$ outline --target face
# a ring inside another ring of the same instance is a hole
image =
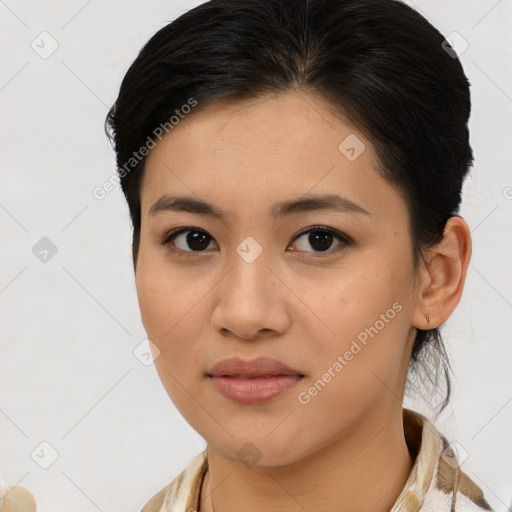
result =
[[[226,457],[237,461],[242,449],[255,445],[259,464],[272,466],[293,463],[337,441],[373,427],[401,409],[401,401],[415,328],[411,325],[414,312],[414,274],[407,205],[399,192],[378,175],[376,153],[370,141],[319,98],[309,93],[293,92],[234,102],[221,101],[189,115],[161,140],[148,155],[141,191],[142,221],[136,283],[143,324],[149,338],[160,351],[154,363],[167,392],[182,415],[207,442]],[[230,357],[252,360],[261,356],[272,358],[292,369],[299,376],[274,378],[270,387],[283,386],[281,392],[266,400],[261,398],[270,385],[239,380],[239,388],[226,378],[216,380],[208,375],[215,364]],[[220,392],[216,383],[235,387],[245,399],[231,398]],[[188,205],[161,199],[165,196],[183,196],[190,199]],[[209,214],[205,205],[191,207],[193,201],[208,203],[216,215]]]

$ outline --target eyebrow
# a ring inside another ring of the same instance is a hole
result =
[[[324,194],[325,195],[309,195],[302,198],[286,201],[274,204],[270,210],[270,215],[275,219],[302,212],[322,210],[336,210],[351,213],[360,213],[371,216],[369,212],[356,202],[340,196]],[[227,211],[217,206],[196,198],[184,196],[176,196],[164,195],[157,200],[151,207],[149,211],[149,217],[153,216],[160,212],[169,211],[186,212],[214,217],[224,222],[229,216]]]

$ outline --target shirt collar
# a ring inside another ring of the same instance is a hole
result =
[[[425,497],[433,481],[440,453],[441,439],[435,425],[422,415],[404,407],[402,411],[405,437],[410,453],[415,459],[407,481],[390,512],[418,512],[425,502]]]

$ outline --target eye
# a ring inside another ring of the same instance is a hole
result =
[[[299,249],[291,249],[295,252],[327,252],[330,255],[338,252],[351,245],[352,243],[351,239],[336,230],[322,226],[314,226],[303,231],[296,236],[293,242],[298,242]],[[175,252],[188,253],[183,255],[188,256],[203,253],[208,249],[212,249],[211,244],[214,240],[208,233],[198,228],[190,227],[186,227],[171,232],[165,235],[161,243],[163,245],[170,245]],[[334,250],[329,250],[334,241],[339,241]],[[309,251],[306,249],[308,244],[315,250]],[[307,239],[304,235],[308,235]]]
[[[340,251],[351,245],[352,241],[348,237],[333,229],[322,226],[314,226],[302,232],[294,239],[294,242],[299,240],[299,251],[312,252],[328,252],[329,255]],[[340,244],[333,250],[328,250],[336,239]],[[307,245],[313,247],[314,251],[307,251]],[[307,238],[304,237],[308,234]]]
[[[210,242],[214,239],[204,231],[197,228],[190,227],[188,228],[182,228],[167,234],[161,242],[162,245],[169,245],[172,241],[172,246],[176,246],[179,251],[187,253],[200,253],[209,248]],[[191,249],[193,250],[188,250],[187,247]]]

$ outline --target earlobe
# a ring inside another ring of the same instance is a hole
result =
[[[424,330],[436,328],[443,324],[450,316],[460,301],[471,256],[472,248],[470,230],[466,222],[463,218],[456,216],[449,219],[445,226],[443,238],[437,245],[428,250],[426,265],[423,278],[417,292],[417,304],[413,321],[416,328]]]

